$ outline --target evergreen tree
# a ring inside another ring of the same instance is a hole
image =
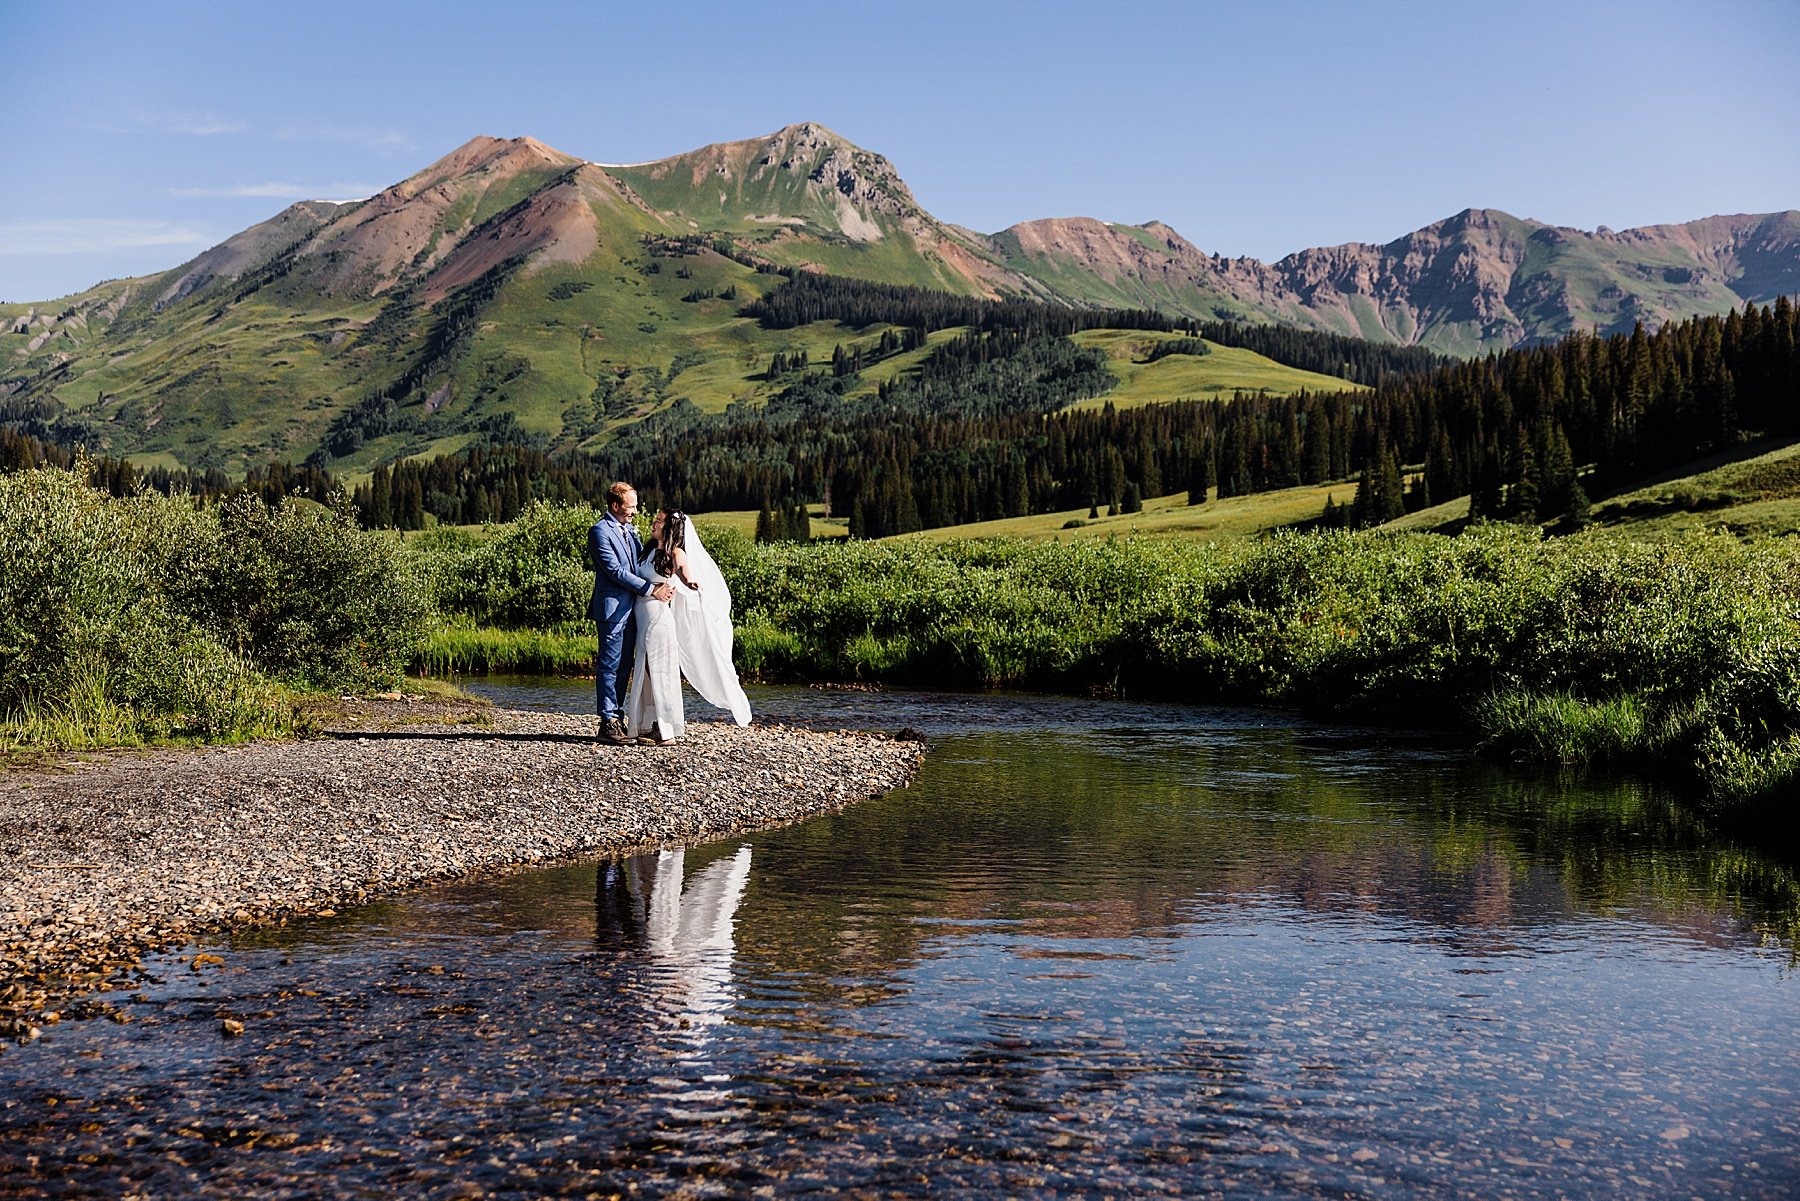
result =
[[[1507,469],[1510,479],[1503,497],[1503,514],[1515,520],[1528,523],[1536,521],[1540,500],[1536,457],[1523,427],[1518,425],[1515,429],[1515,439],[1507,460]]]
[[[1571,532],[1583,529],[1591,522],[1591,508],[1589,499],[1579,480],[1573,480],[1568,488],[1566,504],[1562,514],[1563,526]]]
[[[1360,528],[1374,524],[1379,510],[1377,474],[1370,464],[1366,462],[1359,475],[1357,486],[1351,505],[1351,525]]]
[[[1392,450],[1387,450],[1382,460],[1379,489],[1376,505],[1376,523],[1384,523],[1403,515],[1406,511],[1401,472],[1397,459]]]
[[[1300,482],[1307,484],[1319,484],[1330,478],[1331,453],[1328,420],[1323,414],[1322,407],[1314,406],[1307,412],[1301,455]]]

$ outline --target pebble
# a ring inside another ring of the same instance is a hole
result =
[[[406,706],[406,722],[372,730],[365,722],[311,741],[113,753],[0,773],[0,1037],[28,1039],[57,999],[130,987],[139,958],[222,929],[272,924],[296,915],[323,914],[425,881],[549,861],[648,849],[792,823],[909,784],[924,755],[922,743],[875,734],[820,732],[776,725],[689,724],[687,739],[669,746],[611,745],[596,740],[593,717],[487,709],[483,726],[451,725]],[[196,972],[218,960],[203,954],[192,962]]]

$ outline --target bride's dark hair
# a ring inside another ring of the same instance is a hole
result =
[[[685,549],[685,539],[687,520],[686,515],[679,510],[664,510],[665,521],[662,536],[658,541],[653,563],[659,574],[672,577],[674,570],[674,549]]]

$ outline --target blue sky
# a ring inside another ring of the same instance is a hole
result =
[[[891,160],[934,215],[986,232],[1034,217],[1085,215],[1130,222],[1164,219],[1204,250],[1273,259],[1308,246],[1389,239],[1473,205],[1582,228],[1683,221],[1717,213],[1800,209],[1800,141],[1790,114],[1800,53],[1800,4],[1791,0],[1601,3],[1015,3],[463,3],[46,3],[0,0],[0,65],[9,116],[0,127],[0,300],[48,299],[114,277],[164,270],[300,198],[361,196],[401,179],[476,134],[528,135],[593,161],[641,161],[814,119]]]

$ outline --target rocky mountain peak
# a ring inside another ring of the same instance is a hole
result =
[[[758,156],[756,166],[804,175],[808,183],[828,192],[834,191],[860,206],[897,215],[917,208],[916,200],[889,160],[878,154],[864,149],[815,121],[788,125],[765,138],[750,140],[764,144],[764,153]]]

